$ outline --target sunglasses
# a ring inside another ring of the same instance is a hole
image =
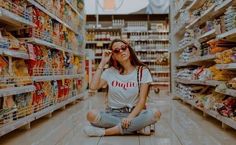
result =
[[[125,50],[129,47],[126,45],[121,46],[120,48],[116,48],[112,50],[112,52],[117,54],[121,52],[121,49],[123,51],[127,51]]]

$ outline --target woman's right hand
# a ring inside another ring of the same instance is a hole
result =
[[[112,55],[112,51],[110,50],[104,50],[102,56],[101,64],[104,65],[106,65],[109,61]]]

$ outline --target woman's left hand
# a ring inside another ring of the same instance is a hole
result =
[[[130,124],[132,119],[130,118],[123,118],[121,124],[122,124],[122,128],[128,129],[126,128],[128,128]]]

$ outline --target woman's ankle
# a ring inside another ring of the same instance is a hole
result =
[[[120,132],[120,130],[118,126],[114,126],[116,127],[109,128],[105,130],[105,136],[118,135],[122,134]]]

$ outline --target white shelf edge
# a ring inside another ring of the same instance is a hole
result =
[[[175,28],[173,32],[174,34],[172,35],[176,35],[184,33],[186,29],[186,27],[188,24],[188,22],[185,22],[180,25],[178,25],[176,29]]]
[[[79,13],[78,9],[77,9],[67,0],[64,1],[71,7],[74,12],[76,12],[79,17],[83,18],[81,14]]]
[[[220,39],[234,36],[235,38],[236,36],[236,28],[235,28],[231,30],[221,34],[217,35],[217,38]]]
[[[201,56],[203,57],[199,58],[192,59],[186,62],[181,63],[180,62],[178,66],[177,64],[176,67],[181,67],[191,65],[198,62],[207,61],[211,60],[216,58],[216,55],[212,54],[211,55]]]
[[[186,79],[176,78],[175,81],[179,83],[188,84],[204,85],[211,86],[217,86],[221,84],[222,82],[221,81],[209,80],[202,81],[200,80],[192,80]]]
[[[28,53],[24,52],[22,52],[14,50],[4,49],[0,48],[1,54],[8,56],[19,58],[25,59],[29,59],[29,57]]]
[[[19,23],[34,27],[35,25],[34,23],[26,19],[11,12],[5,9],[0,7],[0,20],[2,16],[4,18],[2,19],[7,19],[7,21],[13,20],[11,21],[14,21],[10,23],[12,23],[17,22],[15,23],[19,22]]]
[[[141,52],[168,52],[170,50],[166,49],[143,49],[139,50],[137,49],[134,51]]]
[[[29,38],[20,38],[18,39],[24,41],[34,43],[38,45],[41,45],[51,48],[61,51],[67,52],[75,55],[80,56],[80,54],[74,51],[69,49],[65,49],[61,46],[59,46],[50,42],[48,42],[44,40],[38,38],[33,37]]]
[[[107,43],[111,43],[111,41],[86,41],[86,44],[90,44],[99,43],[105,43],[106,44]]]
[[[138,40],[134,39],[127,39],[130,41],[169,41],[169,39],[136,39]]]
[[[81,74],[76,74],[72,75],[56,75],[42,76],[32,76],[33,81],[40,82],[41,81],[45,81],[58,80],[67,79],[71,79],[80,78],[81,76]]]
[[[196,8],[194,6],[198,4],[201,5],[206,1],[203,0],[194,0],[191,5],[187,8],[188,10]]]
[[[208,17],[210,17],[208,16],[212,13],[210,12],[213,11],[215,7],[215,4],[213,4],[209,9],[208,7],[208,11],[207,9],[203,15],[196,19],[191,23],[187,26],[186,25],[186,29],[190,29],[191,28],[195,25],[197,24],[200,25],[197,23],[201,23],[200,24],[204,22],[206,20],[203,20],[203,18]]]
[[[180,48],[173,51],[179,52],[183,50],[188,47],[190,47],[194,45],[194,40],[191,41],[187,44]]]
[[[170,83],[168,82],[152,82],[151,85],[170,85]]]
[[[221,4],[214,8],[216,9],[214,11],[217,13],[215,14],[216,16],[221,9],[222,9],[226,10],[223,8],[225,7],[231,3],[233,1],[231,0],[227,0],[225,1]]]
[[[151,60],[145,59],[140,59],[140,61],[145,62],[156,62],[158,60],[150,59]]]
[[[16,87],[12,87],[8,88],[0,89],[0,97],[13,95],[25,93],[34,91],[35,89],[36,88],[32,85],[27,85],[29,86]]]
[[[145,32],[152,33],[169,33],[169,31],[157,31],[153,30],[150,30],[146,31],[122,31],[122,33],[141,33]]]
[[[236,69],[236,63],[232,63],[228,64],[216,64],[216,67],[219,69]]]
[[[180,4],[180,8],[179,6],[175,12],[176,14],[175,13],[174,18],[177,18],[180,14],[180,10],[186,8],[187,6],[185,8],[185,5],[188,5],[186,4],[192,2],[189,0],[185,0]]]
[[[203,108],[201,108],[197,106],[196,105],[192,100],[187,99],[180,97],[182,96],[178,94],[177,97],[178,95],[178,99],[179,98],[185,102],[196,108],[209,115],[225,124],[226,124],[234,129],[236,129],[236,121],[233,120],[233,119],[225,117],[221,115],[217,112],[216,111]]]
[[[170,73],[170,71],[152,71],[150,72],[155,74],[158,73]]]
[[[55,104],[44,109],[38,112],[31,114],[30,115],[15,121],[0,128],[0,136],[2,136],[18,128],[27,124],[44,116],[60,108],[69,103],[73,102],[75,100],[80,98],[84,95],[86,95],[85,93],[87,92],[83,92],[81,93],[76,96],[69,98],[69,99],[62,102],[61,103],[60,105],[55,105]],[[57,108],[58,106],[59,108]]]
[[[55,15],[50,12],[45,8],[39,4],[39,3],[34,0],[27,0],[27,1],[42,11],[48,15],[52,18],[56,20],[60,23],[67,27],[68,28],[76,34],[78,34],[78,31],[74,30],[74,29],[59,18]]]
[[[210,36],[213,35],[215,36],[216,35],[216,31],[217,30],[213,29],[209,31],[204,34],[198,38],[196,39],[200,40],[204,40],[205,38]]]
[[[236,97],[236,90],[232,89],[228,89],[220,90],[218,87],[214,90],[217,92],[222,94],[229,95],[233,97]]]

